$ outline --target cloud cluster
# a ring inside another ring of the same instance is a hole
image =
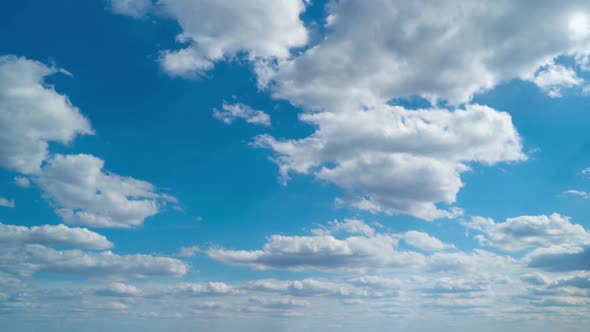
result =
[[[0,140],[0,166],[29,176],[15,176],[15,183],[21,187],[29,187],[31,178],[43,191],[46,197],[66,223],[80,224],[95,227],[135,227],[141,225],[145,219],[159,212],[161,206],[170,201],[176,201],[173,197],[159,193],[152,184],[129,177],[125,177],[103,171],[104,161],[94,156],[83,154],[73,155],[49,154],[48,147],[50,142],[69,144],[78,135],[93,133],[90,123],[66,97],[44,82],[47,76],[60,72],[70,74],[65,71],[24,58],[9,55],[0,57]],[[14,207],[14,201],[10,200],[0,199],[0,205]]]
[[[532,81],[554,96],[559,93],[559,87],[577,85],[581,82],[570,68],[554,65],[554,59],[560,55],[573,56],[588,53],[590,36],[588,15],[589,5],[583,1],[552,2],[536,3],[503,1],[499,3],[485,0],[468,2],[452,1],[441,3],[425,1],[409,2],[398,0],[380,0],[376,2],[356,1],[332,1],[328,7],[326,38],[297,57],[279,64],[275,71],[266,71],[265,81],[275,81],[275,95],[307,107],[321,107],[352,104],[381,103],[393,98],[421,96],[431,100],[441,99],[456,103],[468,102],[475,94],[492,88],[500,83],[516,78]],[[535,43],[535,36],[544,35],[544,43]]]
[[[577,245],[586,243],[590,243],[590,236],[581,225],[571,223],[569,217],[562,216],[558,214],[553,214],[548,216],[544,215],[534,216],[521,216],[513,218],[508,218],[505,222],[497,223],[492,220],[479,217],[475,217],[471,221],[463,223],[468,229],[483,233],[474,237],[480,244],[497,247],[509,251],[520,251],[531,248],[544,248],[562,244]]]
[[[140,18],[150,10],[175,19],[183,31],[177,37],[177,41],[185,45],[182,49],[163,51],[160,60],[163,69],[172,76],[189,77],[201,76],[214,67],[215,62],[235,58],[244,55],[246,59],[253,61],[272,58],[289,58],[292,48],[305,46],[308,40],[308,32],[300,18],[305,9],[305,2],[301,0],[246,0],[237,2],[229,0],[161,0],[153,7],[148,0],[137,1],[117,0],[112,2],[114,12]]]
[[[272,235],[261,250],[246,251],[242,250],[231,250],[215,247],[208,249],[206,253],[211,258],[232,265],[243,265],[258,269],[321,270],[341,270],[362,269],[380,267],[409,267],[423,263],[423,256],[417,253],[397,250],[397,240],[394,236],[382,235],[376,235],[371,237],[355,236],[339,239],[330,235],[314,236],[292,236]]]
[[[96,249],[100,250],[113,248],[113,244],[104,236],[91,231],[85,228],[74,228],[63,225],[50,225],[34,226],[30,227],[0,224],[0,245],[20,245],[33,244],[48,245],[69,246],[90,249]]]
[[[161,205],[175,198],[157,192],[155,187],[150,183],[129,177],[125,177],[103,171],[104,161],[91,155],[82,154],[74,155],[57,155],[51,157],[38,175],[34,177],[34,182],[44,191],[44,196],[56,207],[56,211],[67,223],[87,225],[93,227],[107,227],[126,228],[140,226],[145,219],[157,213]]]
[[[357,198],[351,203],[358,208],[371,211],[383,211],[389,213],[407,213],[427,220],[460,215],[460,209],[443,210],[437,207],[437,203],[453,204],[460,189],[464,184],[461,179],[461,174],[469,169],[469,163],[494,164],[500,162],[520,161],[527,159],[522,150],[521,139],[513,125],[510,115],[481,105],[469,105],[464,109],[450,110],[438,109],[409,110],[396,106],[383,105],[360,110],[310,113],[301,115],[302,120],[318,127],[312,135],[302,139],[278,140],[268,135],[257,136],[253,145],[273,150],[275,154],[274,160],[279,166],[282,179],[287,180],[291,173],[311,174],[318,178],[335,184],[355,194]]]
[[[67,97],[59,93],[52,87],[44,83],[44,79],[50,75],[60,72],[60,70],[29,59],[10,55],[0,57],[0,133],[0,166],[9,169],[29,174],[38,172],[42,162],[47,158],[49,142],[68,144],[78,135],[93,134],[90,123],[70,101]]]
[[[118,255],[110,251],[96,252],[86,252],[79,250],[66,250],[60,251],[41,245],[27,245],[23,250],[19,248],[4,255],[5,263],[11,264],[14,271],[24,267],[29,274],[42,272],[46,273],[93,278],[121,278],[125,279],[134,278],[159,277],[179,277],[187,273],[189,267],[180,260],[166,257],[139,254],[127,255]]]
[[[14,199],[8,199],[1,197],[0,198],[0,207],[14,208],[15,207],[15,203]]]
[[[266,113],[262,111],[253,109],[249,106],[241,103],[231,104],[223,103],[221,110],[217,109],[213,109],[213,116],[223,122],[227,124],[231,124],[237,119],[244,119],[247,123],[263,125],[264,126],[271,126],[271,121],[270,116]]]

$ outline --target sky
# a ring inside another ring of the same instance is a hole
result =
[[[0,12],[0,329],[10,331],[219,331],[499,331],[585,331],[590,323],[590,140],[590,4],[586,1],[550,1],[252,0],[126,0],[56,1],[8,0]]]

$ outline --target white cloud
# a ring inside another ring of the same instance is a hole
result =
[[[556,272],[581,271],[590,271],[590,244],[578,245],[566,242],[560,245],[555,245],[548,247],[539,248],[528,254],[523,258],[530,268],[538,268],[549,271]]]
[[[300,308],[311,307],[311,302],[303,300],[294,298],[275,298],[269,299],[262,297],[251,297],[248,301],[252,304],[274,309],[287,309]]]
[[[456,217],[461,211],[453,207],[449,210],[438,209],[437,203],[453,204],[462,185],[461,174],[469,169],[468,163],[482,163],[490,165],[504,161],[519,161],[527,158],[522,152],[521,139],[512,123],[510,115],[479,105],[469,105],[463,110],[450,111],[445,109],[409,110],[400,107],[383,105],[363,110],[353,110],[334,112],[321,112],[301,115],[302,120],[318,127],[315,133],[303,139],[278,140],[268,135],[260,135],[255,140],[254,146],[269,148],[275,152],[275,159],[284,182],[291,173],[311,174],[320,179],[331,182],[356,194],[357,198],[353,203],[357,208],[390,213],[406,213],[428,220],[445,217]]]
[[[0,166],[27,174],[38,172],[40,165],[48,156],[47,148],[50,141],[68,145],[77,135],[94,133],[88,121],[70,101],[67,97],[56,92],[54,88],[44,83],[44,78],[61,70],[28,59],[11,56],[0,56],[0,133]]]
[[[223,103],[222,110],[214,109],[213,114],[214,117],[227,124],[230,124],[237,119],[244,119],[247,123],[256,124],[267,126],[271,126],[271,121],[270,116],[266,113],[262,111],[253,109],[249,106],[241,103],[231,104]]]
[[[426,251],[437,251],[449,249],[454,248],[453,245],[443,243],[442,241],[425,233],[417,231],[407,231],[403,236],[405,243],[413,247]]]
[[[86,252],[79,250],[68,250],[60,251],[40,245],[27,245],[24,250],[21,249],[4,254],[4,266],[9,265],[8,269],[17,271],[21,270],[30,273],[44,272],[53,274],[79,276],[93,278],[107,278],[111,277],[122,278],[167,277],[178,277],[184,275],[188,270],[188,266],[181,261],[172,258],[138,254],[130,255],[118,255],[109,251],[99,252]]]
[[[541,68],[534,76],[531,80],[534,83],[551,97],[561,97],[561,88],[567,88],[579,85],[583,83],[583,79],[579,78],[574,70],[570,68],[567,68],[561,65],[557,65],[552,62]]]
[[[320,226],[320,228],[311,230],[314,235],[328,235],[332,233],[346,232],[352,234],[359,234],[365,236],[373,236],[375,233],[375,229],[365,223],[364,221],[355,219],[345,219],[344,221],[340,222],[336,220],[329,222],[327,227]]]
[[[136,287],[132,285],[128,285],[121,283],[117,282],[109,285],[109,286],[96,290],[94,294],[99,296],[122,297],[129,297],[138,296],[142,294],[141,290]]]
[[[63,225],[50,225],[34,226],[30,227],[0,224],[0,244],[4,245],[7,244],[15,245],[32,244],[70,246],[91,249],[108,249],[113,247],[113,243],[109,241],[104,236],[91,231],[85,228],[71,227]]]
[[[197,255],[200,251],[201,250],[199,246],[192,246],[190,247],[182,247],[179,251],[177,255],[177,256],[182,257],[193,257]]]
[[[112,11],[118,14],[127,15],[135,18],[139,18],[147,14],[151,10],[152,6],[152,0],[107,0],[110,2]]]
[[[361,287],[357,287],[347,283],[308,278],[301,280],[286,280],[266,279],[249,281],[244,288],[251,291],[274,293],[285,295],[301,297],[334,297],[338,298],[359,297],[378,297],[383,295],[382,293],[372,292]]]
[[[382,103],[392,99],[419,95],[432,100],[440,98],[455,103],[468,102],[473,95],[515,78],[535,80],[544,87],[577,84],[579,80],[566,70],[555,68],[536,77],[534,75],[540,67],[551,65],[559,55],[574,56],[588,53],[590,34],[579,31],[588,31],[588,20],[580,20],[590,8],[586,1],[548,2],[534,4],[534,14],[529,2],[508,2],[498,3],[486,1],[414,2],[395,0],[372,1],[332,1],[328,7],[328,20],[326,38],[294,59],[280,62],[274,72],[266,70],[263,80],[275,82],[275,95],[306,107],[339,107],[343,105],[356,105]],[[535,36],[543,36],[543,43],[535,43]]]
[[[254,61],[260,59],[289,57],[291,48],[304,46],[308,40],[308,32],[299,17],[305,10],[305,3],[301,0],[245,0],[237,2],[230,0],[160,0],[154,9],[176,20],[183,31],[176,40],[186,45],[184,49],[163,51],[160,61],[163,69],[172,76],[193,77],[199,76],[214,67],[215,62],[232,59],[244,54],[247,59]],[[135,4],[129,1],[113,1],[113,10],[136,17],[146,13],[148,0],[140,1]]]
[[[15,208],[15,203],[14,199],[8,199],[1,197],[0,198],[0,206],[2,207]]]
[[[174,294],[193,297],[194,296],[198,297],[202,296],[206,297],[215,296],[219,296],[236,294],[239,292],[232,287],[232,286],[222,282],[209,282],[205,283],[198,283],[186,284],[175,287],[169,291]]]
[[[387,290],[396,290],[402,288],[402,283],[399,279],[382,277],[378,276],[371,276],[367,275],[351,279],[350,281],[353,285],[360,286],[364,286],[364,287],[368,286],[374,289]]]
[[[28,178],[20,176],[15,176],[14,179],[14,183],[19,187],[24,188],[28,188],[30,185],[30,181]]]
[[[529,248],[549,247],[553,245],[558,245],[563,243],[576,244],[590,243],[590,235],[586,232],[582,226],[570,223],[570,218],[557,214],[553,214],[549,216],[542,215],[536,216],[522,216],[513,218],[509,218],[504,222],[496,223],[492,220],[479,217],[473,218],[471,221],[462,223],[468,228],[483,233],[474,237],[483,245],[488,245],[498,247],[504,250],[513,251],[520,251]]]
[[[437,280],[434,286],[429,288],[424,289],[423,291],[429,293],[459,293],[480,292],[486,290],[481,284],[472,280],[458,279],[445,277]]]
[[[51,157],[38,175],[33,178],[34,182],[40,186],[44,193],[44,197],[50,201],[56,208],[56,212],[63,218],[66,223],[87,225],[93,227],[106,227],[127,228],[140,226],[145,219],[156,214],[162,205],[175,198],[157,192],[153,185],[147,182],[103,171],[104,161],[94,156],[82,154],[74,155],[58,155]]]
[[[589,199],[590,198],[590,194],[584,191],[576,190],[568,190],[564,193],[571,195],[577,196],[585,199]]]
[[[304,270],[361,270],[369,268],[389,267],[390,268],[415,266],[423,263],[424,256],[414,252],[396,251],[397,241],[394,237],[386,235],[377,235],[370,237],[353,236],[343,239],[338,239],[330,235],[316,236],[292,236],[272,235],[267,241],[262,250],[245,251],[241,250],[231,250],[220,248],[211,248],[207,250],[207,255],[211,258],[232,265],[243,265],[258,269],[286,269],[299,271]]]

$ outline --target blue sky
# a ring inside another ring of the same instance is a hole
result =
[[[585,1],[436,3],[395,1],[193,0],[27,1],[8,1],[0,12],[0,270],[0,324],[12,331],[165,331],[278,331],[384,331],[496,330],[523,331],[585,330],[590,302],[590,240],[587,208],[590,197],[589,73],[590,69],[590,7]]]

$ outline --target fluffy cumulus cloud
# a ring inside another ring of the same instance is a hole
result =
[[[329,222],[327,226],[320,225],[320,228],[312,229],[311,232],[315,235],[328,235],[332,233],[346,232],[352,234],[359,234],[365,236],[371,236],[375,234],[375,229],[364,222],[365,221],[354,219],[345,219],[343,222],[336,220]]]
[[[213,68],[217,61],[231,59],[242,54],[249,60],[255,60],[273,58],[289,58],[291,48],[304,46],[308,39],[308,33],[299,16],[305,11],[305,2],[301,0],[246,0],[237,2],[229,0],[161,0],[151,9],[177,20],[183,32],[177,36],[177,41],[185,45],[181,49],[164,51],[160,59],[163,69],[172,76],[193,77],[201,75]],[[119,1],[113,1],[113,8],[116,12],[138,17],[145,13],[150,1]]]
[[[30,181],[28,178],[21,176],[15,176],[14,179],[14,183],[19,187],[24,188],[28,188],[30,185]]]
[[[60,94],[51,86],[44,83],[44,79],[48,76],[61,71],[56,68],[47,66],[39,62],[16,56],[0,56],[0,133],[0,166],[6,168],[28,174],[38,172],[42,162],[48,157],[48,142],[56,142],[64,144],[70,143],[77,135],[94,133],[89,122],[69,100],[65,95]]]
[[[479,105],[471,105],[454,111],[438,109],[409,110],[396,106],[382,105],[366,109],[335,112],[306,113],[300,116],[302,120],[318,127],[312,135],[302,139],[278,140],[268,135],[257,136],[255,146],[272,149],[283,180],[288,179],[291,173],[312,174],[320,179],[331,182],[357,195],[352,204],[361,209],[391,213],[408,213],[427,220],[458,215],[461,211],[452,208],[448,210],[438,208],[437,203],[453,204],[462,185],[461,174],[469,169],[468,163],[493,164],[504,161],[517,161],[527,159],[522,152],[521,139],[512,123],[510,115]]]
[[[454,245],[444,243],[438,239],[423,232],[415,231],[407,231],[403,236],[404,242],[412,247],[426,251],[437,251],[454,248]]]
[[[482,233],[475,236],[475,238],[480,244],[497,247],[509,251],[519,251],[531,248],[544,248],[562,244],[577,245],[590,243],[590,236],[581,225],[571,223],[569,217],[562,216],[558,214],[553,214],[548,216],[544,215],[534,216],[522,216],[510,218],[503,222],[497,223],[492,220],[479,217],[473,218],[471,221],[463,223],[467,228]]]
[[[227,124],[231,124],[237,119],[242,119],[248,123],[261,125],[266,126],[271,126],[271,121],[270,116],[266,113],[262,111],[253,109],[249,106],[241,103],[231,104],[223,103],[221,111],[220,109],[214,109],[213,116]]]
[[[192,297],[215,296],[221,296],[235,294],[239,292],[232,287],[232,286],[222,282],[209,282],[205,283],[196,283],[180,285],[175,287],[167,292],[168,293]]]
[[[311,303],[307,301],[299,299],[293,298],[277,298],[269,299],[262,297],[251,297],[249,300],[250,303],[261,306],[269,308],[284,309],[289,309],[306,307],[310,307]]]
[[[583,83],[583,79],[579,78],[573,69],[564,67],[563,65],[557,65],[554,63],[549,63],[537,72],[532,79],[533,82],[550,96],[553,97],[562,97],[561,89],[579,85]]]
[[[108,249],[113,247],[113,244],[104,236],[96,233],[84,228],[74,228],[63,225],[50,225],[34,226],[30,227],[0,224],[0,245],[19,245],[32,244],[49,245],[70,246],[91,249]]]
[[[261,250],[246,251],[240,250],[231,250],[220,248],[210,248],[206,254],[211,258],[232,265],[243,265],[258,269],[323,270],[349,270],[382,267],[409,267],[423,263],[424,256],[414,252],[398,251],[396,237],[385,235],[376,235],[371,237],[355,236],[339,239],[330,235],[314,236],[292,236],[272,235]]]
[[[524,259],[528,264],[529,267],[538,268],[549,271],[558,272],[581,271],[590,271],[590,244],[580,245],[565,243],[560,245],[554,245],[549,247],[539,248],[526,255]]]
[[[152,0],[107,0],[110,2],[111,8],[114,13],[131,16],[132,17],[139,18],[147,14],[151,10],[153,5]]]
[[[435,2],[425,1],[380,0],[376,2],[356,1],[332,1],[328,9],[326,38],[297,58],[281,63],[275,71],[265,71],[264,80],[273,80],[277,83],[276,96],[310,107],[381,102],[394,98],[419,95],[429,99],[444,99],[454,103],[468,102],[476,93],[490,89],[502,82],[515,78],[530,80],[555,93],[555,87],[576,85],[579,81],[569,68],[551,66],[558,55],[573,56],[587,53],[590,39],[588,13],[590,6],[586,1],[548,2],[541,4],[525,1],[472,1],[468,3],[460,1]],[[535,43],[535,36],[544,35],[544,43]]]
[[[582,198],[585,199],[590,199],[590,195],[588,192],[579,190],[567,190],[565,193],[569,195],[577,196]]]
[[[74,155],[58,155],[53,156],[34,178],[34,182],[43,190],[45,196],[55,207],[58,214],[63,218],[66,223],[87,225],[94,227],[108,227],[125,228],[141,226],[145,218],[152,216],[157,213],[162,205],[175,199],[167,195],[158,193],[153,185],[147,182],[103,171],[104,161],[94,156],[82,154]]]
[[[87,252],[75,249],[59,251],[42,245],[34,244],[12,250],[6,250],[2,252],[3,266],[8,271],[29,275],[41,272],[62,275],[96,278],[122,278],[126,279],[133,278],[160,277],[178,277],[184,275],[188,270],[188,266],[180,260],[166,257],[139,254],[127,255],[118,255],[110,251],[96,252]]]
[[[117,282],[111,284],[106,287],[102,288],[96,290],[94,294],[99,296],[120,297],[129,297],[138,296],[142,294],[141,290],[135,286],[131,285],[127,285],[123,283]]]
[[[15,201],[14,199],[8,199],[1,197],[0,198],[0,207],[4,207],[13,208],[16,206]]]

